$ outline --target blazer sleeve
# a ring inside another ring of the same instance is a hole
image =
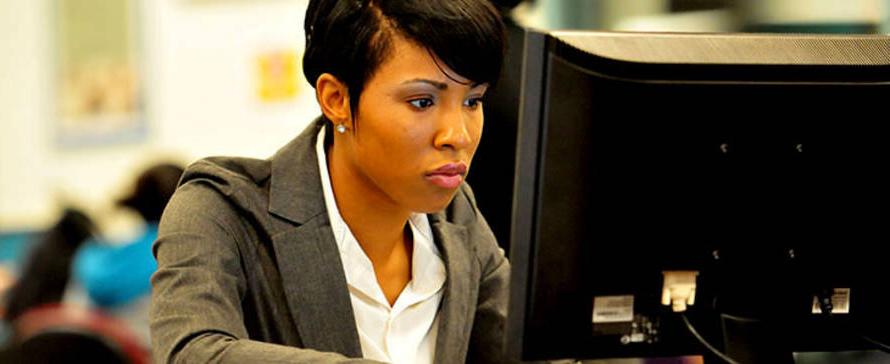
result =
[[[152,249],[158,263],[158,269],[152,277],[152,303],[150,311],[150,324],[154,363],[161,363],[334,363],[366,363],[371,361],[348,358],[342,355],[249,340],[240,303],[247,290],[237,243],[238,235],[232,232],[240,224],[237,214],[218,191],[198,183],[191,183],[181,186],[169,203],[159,227],[159,236]]]
[[[504,328],[506,318],[509,282],[510,265],[503,251],[498,245],[494,236],[486,221],[478,209],[471,189],[465,183],[464,193],[475,214],[475,218],[469,227],[470,240],[475,248],[480,270],[479,288],[475,314],[468,350],[467,363],[502,363],[511,362],[504,356]]]

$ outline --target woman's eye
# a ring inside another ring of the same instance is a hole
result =
[[[418,99],[410,100],[409,103],[416,108],[421,109],[425,109],[430,107],[433,106],[433,100],[429,98],[420,98],[422,99]]]
[[[476,108],[483,102],[481,98],[469,98],[471,99],[467,99],[464,103],[465,106],[475,109]]]

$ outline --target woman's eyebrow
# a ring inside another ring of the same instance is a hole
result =
[[[427,79],[423,79],[417,78],[419,79],[413,79],[402,82],[402,84],[421,83],[428,84],[433,86],[439,90],[446,90],[448,87],[447,83]]]

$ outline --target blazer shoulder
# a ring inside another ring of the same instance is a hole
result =
[[[180,181],[180,185],[195,182],[201,182],[208,183],[217,187],[221,190],[226,190],[240,187],[261,186],[268,181],[271,175],[271,163],[267,160],[237,157],[208,157],[191,164],[185,171]]]
[[[265,160],[233,157],[209,157],[193,163],[185,170],[178,187],[171,201],[178,201],[172,205],[183,211],[192,211],[203,214],[226,216],[226,220],[238,220],[237,217],[247,213],[260,220],[264,220],[263,215],[267,209],[269,198],[270,162]],[[167,206],[172,213],[173,207]]]

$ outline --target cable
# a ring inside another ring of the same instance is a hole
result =
[[[681,316],[686,325],[689,330],[699,341],[702,344],[714,354],[726,362],[730,364],[739,364],[739,363],[717,349],[713,346],[702,336],[698,332],[691,323],[687,317],[685,313],[680,313]]]
[[[724,313],[720,313],[721,317],[733,320],[733,321],[746,322],[753,323],[758,322],[762,322],[762,320],[761,319],[746,317],[738,316]]]

